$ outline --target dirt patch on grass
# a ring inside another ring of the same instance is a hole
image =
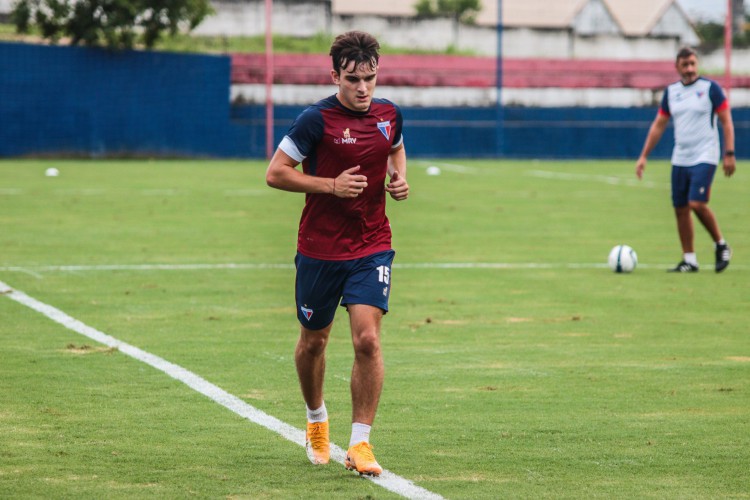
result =
[[[90,346],[85,344],[80,346],[71,343],[66,346],[65,352],[72,354],[80,355],[98,353],[111,354],[118,351],[118,349],[114,347],[98,346]]]

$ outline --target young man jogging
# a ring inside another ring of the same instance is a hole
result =
[[[384,368],[380,345],[381,319],[388,310],[392,259],[390,224],[385,214],[386,193],[399,202],[409,195],[400,109],[388,100],[373,98],[378,73],[379,43],[368,33],[353,31],[337,36],[331,48],[333,83],[339,87],[337,93],[310,106],[298,116],[272,158],[266,174],[267,185],[281,190],[306,193],[306,200],[299,225],[297,254],[295,260],[297,270],[295,290],[297,314],[301,330],[295,353],[295,362],[302,393],[307,409],[307,455],[313,464],[323,464],[329,462],[329,427],[323,392],[326,347],[337,308],[342,305],[348,312],[355,357],[351,377],[352,433],[345,463],[347,468],[368,475],[378,476],[383,470],[374,457],[369,438],[383,384]],[[301,162],[302,172],[296,168]]]
[[[681,80],[666,87],[659,111],[649,130],[642,152],[636,164],[636,176],[641,179],[650,153],[659,141],[668,124],[670,117],[674,118],[674,130],[675,144],[672,156],[672,199],[684,258],[670,272],[698,272],[699,266],[694,246],[693,212],[709,233],[715,243],[715,272],[721,272],[730,264],[731,250],[722,235],[716,217],[708,205],[713,177],[719,162],[720,146],[717,119],[721,122],[724,136],[723,170],[727,177],[733,175],[736,166],[734,146],[734,128],[728,101],[721,88],[717,83],[699,76],[697,55],[691,48],[682,48],[676,56],[676,68]]]

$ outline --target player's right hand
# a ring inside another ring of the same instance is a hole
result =
[[[360,174],[355,174],[362,168],[358,165],[342,172],[334,181],[334,186],[333,195],[343,198],[354,198],[360,195],[367,186],[367,177]]]
[[[646,159],[642,157],[637,161],[635,172],[638,179],[642,179],[646,164]]]

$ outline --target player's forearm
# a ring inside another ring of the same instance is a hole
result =
[[[402,146],[397,149],[389,154],[388,169],[388,175],[392,177],[394,172],[398,172],[400,178],[406,178],[406,170],[407,166],[405,148]]]
[[[334,189],[334,179],[330,178],[324,178],[308,175],[295,168],[300,164],[281,149],[277,149],[269,164],[266,174],[266,181],[268,186],[278,189],[292,192],[315,193],[332,193]]]
[[[658,124],[654,123],[650,128],[645,142],[641,154],[641,158],[648,158],[649,155],[653,150],[660,140],[663,134],[665,127],[663,127]]]
[[[294,168],[285,167],[267,175],[267,181],[268,185],[274,188],[286,191],[308,193],[333,193],[334,178],[327,178],[308,175]]]
[[[735,151],[735,137],[733,124],[730,119],[729,122],[723,124],[724,146],[724,151]]]

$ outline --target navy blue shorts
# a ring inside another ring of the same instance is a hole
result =
[[[358,259],[342,261],[329,261],[310,258],[298,253],[294,259],[297,270],[295,288],[297,316],[303,327],[312,330],[323,329],[333,321],[337,307],[352,304],[361,304],[377,307],[387,313],[390,290],[390,273],[395,251],[388,250]]]
[[[688,205],[690,201],[708,202],[713,179],[717,166],[705,163],[701,163],[694,166],[686,167],[673,165],[672,170],[671,182],[672,188],[672,201],[674,207],[683,207]]]

